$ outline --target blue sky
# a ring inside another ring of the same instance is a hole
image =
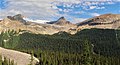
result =
[[[82,21],[92,17],[97,16],[104,14],[111,13],[116,14],[120,14],[120,1],[118,0],[119,1],[114,0],[116,1],[107,0],[105,1],[98,0],[94,1],[86,0],[23,0],[25,1],[21,0],[0,0],[0,19],[4,18],[9,15],[13,15],[12,16],[17,14],[21,14],[25,16],[30,19],[39,20],[48,20],[53,21],[51,20],[56,20],[62,16],[63,16],[67,19],[71,21],[73,23],[81,22]]]
[[[7,2],[7,0],[5,3],[5,0],[0,0],[0,9],[2,9],[6,8]]]

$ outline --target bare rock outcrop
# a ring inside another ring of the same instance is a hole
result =
[[[3,61],[5,56],[7,59],[14,60],[14,62],[18,65],[26,65],[30,64],[31,60],[31,55],[26,53],[21,52],[13,50],[7,49],[0,47],[0,55],[2,55]],[[33,65],[34,65],[40,61],[35,57],[33,57],[33,63],[32,61]]]

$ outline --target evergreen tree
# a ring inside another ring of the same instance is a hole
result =
[[[86,39],[83,45],[83,49],[82,58],[83,62],[82,60],[83,63],[81,64],[86,65],[92,65],[91,62],[92,59],[91,54],[92,54],[91,50],[91,46],[89,41],[87,40]]]
[[[4,57],[4,60],[3,65],[8,65],[9,62],[8,61],[6,57]]]
[[[13,59],[10,63],[10,65],[15,65],[14,61]]]
[[[31,51],[31,55],[30,64],[28,65],[33,65],[33,62],[34,58],[33,60],[34,53],[35,52]]]
[[[0,65],[2,65],[2,56],[0,54]]]

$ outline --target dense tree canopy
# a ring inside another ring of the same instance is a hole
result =
[[[27,33],[28,32],[18,35],[17,35],[18,33],[14,31],[9,31],[9,33],[7,32],[2,32],[0,36],[0,46],[7,48],[9,48],[25,52],[30,53],[32,52],[30,51],[34,51],[34,55],[39,58],[40,62],[39,65],[83,65],[81,64],[86,65],[119,65],[120,61],[120,30],[108,29],[85,29],[83,30],[78,32],[74,35],[69,34],[64,32],[60,32],[53,35],[43,35],[39,34]],[[8,38],[9,40],[6,42],[8,43],[3,42]],[[9,38],[8,34],[9,35],[12,34]],[[117,61],[114,61],[115,60]]]

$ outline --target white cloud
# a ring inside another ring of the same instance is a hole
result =
[[[9,12],[9,13],[20,14],[23,12],[17,10],[11,9]]]
[[[95,9],[105,9],[105,7],[98,7]]]
[[[57,6],[52,6],[53,9],[58,9]]]
[[[109,4],[114,4],[114,2],[110,1],[111,2],[106,2]]]
[[[82,14],[87,12],[82,11],[78,11],[74,13],[77,14]]]
[[[58,9],[60,11],[64,11],[62,9]]]
[[[74,18],[73,23],[77,23],[87,20],[87,18]]]
[[[15,15],[19,13],[20,13],[28,17],[33,18],[39,18],[46,19],[44,18],[48,19],[55,16],[59,16],[58,11],[52,8],[51,6],[53,6],[55,9],[55,6],[50,3],[56,1],[54,0],[46,0],[48,1],[44,0],[23,0],[25,1],[21,0],[6,0],[9,1],[8,7],[7,8],[0,11],[0,14],[3,14],[1,15],[0,16],[2,18],[8,15]]]
[[[109,4],[110,5],[111,4],[115,4],[115,1],[107,0],[92,0],[94,1],[89,0],[84,2],[81,4],[81,7],[85,10],[98,9],[104,9],[105,8],[104,5]]]
[[[97,13],[90,13],[91,16],[99,16],[101,14]]]
[[[56,2],[60,2],[69,3],[77,3],[75,4],[81,3],[82,0],[59,0]]]
[[[90,6],[90,9],[94,9],[98,7],[97,6]]]
[[[98,2],[102,0],[93,1],[89,0],[84,0],[84,3],[83,0],[6,0],[9,1],[8,5],[7,5],[8,7],[6,9],[0,10],[0,18],[3,18],[9,15],[13,15],[11,16],[18,14],[22,14],[31,19],[33,18],[36,19],[49,20],[53,20],[53,18],[55,18],[59,17],[64,16],[68,18],[72,18],[72,17],[77,19],[77,17],[74,17],[71,15],[66,14],[67,13],[71,12],[69,13],[71,13],[72,9],[74,9],[76,7],[81,7],[81,8],[86,10],[89,9],[96,9],[94,8],[98,9],[96,8],[100,9],[104,9],[106,7],[98,7],[99,4],[103,5],[106,3],[102,2]],[[63,9],[56,7],[59,5],[61,5],[65,7],[69,8],[71,9]],[[88,14],[88,15],[97,16],[101,14],[96,13],[90,13],[92,14]],[[75,12],[77,11],[72,12],[73,13],[81,14],[84,13],[82,10],[79,12]],[[65,12],[65,14],[62,14],[58,13],[61,12]],[[107,4],[111,4],[114,2],[110,2]],[[82,18],[78,20],[83,20]]]

